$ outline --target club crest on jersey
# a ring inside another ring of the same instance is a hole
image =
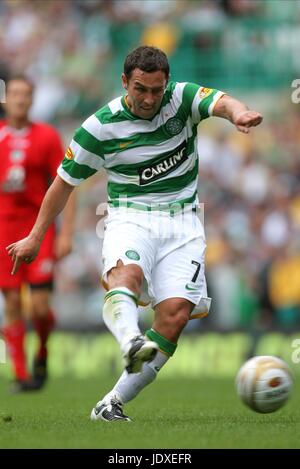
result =
[[[172,136],[179,134],[182,130],[184,126],[184,123],[179,119],[175,117],[173,117],[168,120],[165,125],[165,128],[168,134]]]
[[[132,250],[127,250],[125,253],[125,254],[129,259],[136,260],[136,261],[140,260],[140,256],[136,251]]]
[[[74,158],[74,154],[71,148],[69,146],[66,152],[65,157],[70,160],[72,160]]]
[[[139,181],[140,185],[145,185],[157,180],[167,175],[171,172],[178,168],[188,158],[187,154],[186,141],[183,141],[177,148],[171,152],[166,156],[156,163],[139,169],[138,171],[139,177]]]

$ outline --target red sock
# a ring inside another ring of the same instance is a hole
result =
[[[11,324],[3,327],[3,334],[7,344],[8,352],[11,358],[16,379],[24,380],[28,379],[28,373],[26,367],[26,356],[24,346],[24,340],[26,331],[25,324],[23,320],[17,320]]]
[[[39,337],[40,343],[39,349],[37,355],[38,358],[47,358],[47,341],[50,334],[55,325],[55,318],[53,313],[50,309],[46,317],[38,318],[34,318],[33,321],[34,328]]]

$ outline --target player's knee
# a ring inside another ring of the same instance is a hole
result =
[[[143,272],[141,268],[137,265],[133,264],[125,265],[119,259],[117,266],[111,270],[108,274],[108,284],[109,290],[119,287],[125,287],[129,289],[138,295],[140,294],[142,284],[143,280]]]
[[[32,310],[32,318],[43,318],[47,317],[49,310],[49,306],[45,305],[45,306],[38,305],[40,306],[33,307]]]
[[[2,293],[4,293],[5,303],[5,309],[6,317],[10,320],[16,320],[20,318],[21,316],[21,299],[19,290],[7,290]]]
[[[31,311],[33,319],[34,318],[42,318],[47,316],[49,311],[50,306],[49,303],[49,299],[48,295],[44,295],[40,297],[36,295],[32,295],[32,306]]]
[[[178,309],[175,314],[171,315],[170,320],[171,323],[173,327],[177,332],[181,332],[186,325],[189,319],[189,315],[188,311],[185,310],[187,309]]]
[[[177,298],[179,299],[176,299],[173,306],[170,310],[169,313],[169,317],[171,321],[180,325],[183,327],[186,325],[189,319],[190,313],[190,306],[185,299]]]
[[[157,325],[158,331],[163,331],[162,335],[169,340],[176,343],[178,339],[180,334],[186,325],[189,320],[190,314],[190,309],[185,300],[178,300],[173,306],[173,307],[168,310],[163,311],[155,321],[154,326]]]

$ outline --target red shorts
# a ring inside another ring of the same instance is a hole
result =
[[[18,288],[24,283],[28,283],[33,285],[37,285],[51,282],[53,278],[54,256],[55,225],[53,225],[49,228],[43,241],[37,258],[30,264],[22,263],[18,271],[15,275],[11,275],[13,265],[11,257],[9,257],[5,248],[9,245],[27,236],[32,228],[36,218],[29,217],[26,222],[14,219],[0,220],[0,289],[11,288]]]

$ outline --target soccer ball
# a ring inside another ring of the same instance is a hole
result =
[[[254,411],[262,413],[270,413],[275,411],[282,407],[290,396],[293,382],[288,366],[283,360],[273,356],[257,356],[250,359],[242,366],[237,375],[236,382],[237,392],[242,401]]]

